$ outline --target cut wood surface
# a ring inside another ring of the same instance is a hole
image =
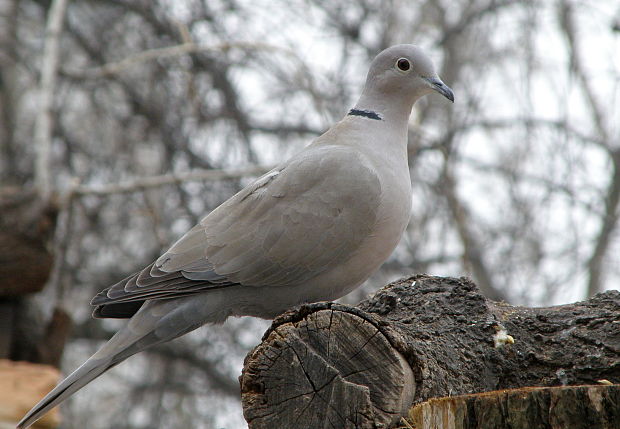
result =
[[[13,428],[28,410],[56,385],[60,377],[60,372],[55,368],[48,365],[35,364],[26,362],[16,362],[0,359],[0,428],[9,427]],[[59,423],[59,414],[57,409],[53,409],[34,425],[32,429],[49,429],[57,427]]]
[[[437,397],[458,395],[521,387],[595,384],[600,380],[620,382],[620,293],[613,291],[598,295],[587,301],[561,306],[542,308],[515,307],[487,300],[470,280],[419,275],[392,283],[355,307],[332,303],[319,303],[302,306],[278,317],[263,338],[263,342],[247,356],[243,373],[240,378],[244,413],[250,429],[308,427],[379,428],[397,424],[405,407]]]
[[[323,427],[318,422],[325,422],[326,427],[369,427],[374,423],[389,424],[405,413],[413,399],[413,375],[407,362],[372,322],[351,313],[324,309],[309,314],[301,320],[292,320],[271,331],[267,339],[255,352],[258,358],[250,361],[243,376],[243,399],[247,409],[246,418],[256,427],[294,427],[299,424],[303,427]],[[338,336],[324,335],[332,331],[337,332]]]
[[[468,395],[431,399],[415,406],[410,410],[408,422],[414,429],[534,429],[538,428],[553,429],[620,429],[620,385],[587,385],[582,386],[522,388]]]

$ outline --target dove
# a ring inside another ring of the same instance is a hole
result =
[[[231,316],[251,316],[268,319],[300,304],[337,299],[349,293],[372,275],[395,249],[409,221],[411,208],[411,184],[407,153],[408,124],[413,105],[419,98],[435,92],[454,102],[453,92],[439,77],[429,57],[418,46],[403,44],[390,47],[379,53],[371,63],[360,98],[343,119],[294,156],[260,177],[208,214],[150,265],[105,289],[93,298],[94,318],[129,318],[126,324],[90,358],[41,400],[18,424],[17,428],[27,428],[48,411],[97,377],[136,353],[185,334],[203,325],[221,323]]]

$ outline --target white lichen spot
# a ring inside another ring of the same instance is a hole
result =
[[[493,337],[494,343],[494,347],[496,348],[500,348],[507,344],[514,344],[515,340],[512,336],[508,335],[507,331],[503,328],[497,328],[496,334]]]
[[[417,282],[418,281],[413,281],[410,286],[412,287],[416,287],[415,286]]]
[[[568,376],[565,370],[561,368],[557,370],[556,371],[556,376],[560,382],[562,386],[564,386],[568,385]]]

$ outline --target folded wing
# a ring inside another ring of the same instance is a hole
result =
[[[257,286],[290,286],[302,284],[344,262],[372,232],[375,225],[381,190],[381,186],[369,162],[359,153],[349,148],[337,146],[325,146],[304,151],[287,163],[266,174],[235,195],[212,212],[180,239],[155,262],[139,272],[104,290],[93,299],[92,304],[97,306],[94,313],[95,317],[130,317],[147,299],[168,299],[234,285]]]

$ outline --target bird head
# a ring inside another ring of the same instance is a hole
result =
[[[422,96],[436,92],[454,103],[454,93],[439,77],[430,58],[419,47],[408,44],[402,44],[390,47],[378,54],[372,62],[366,79],[366,88],[370,88],[373,92],[390,96],[403,98],[413,102]]]

